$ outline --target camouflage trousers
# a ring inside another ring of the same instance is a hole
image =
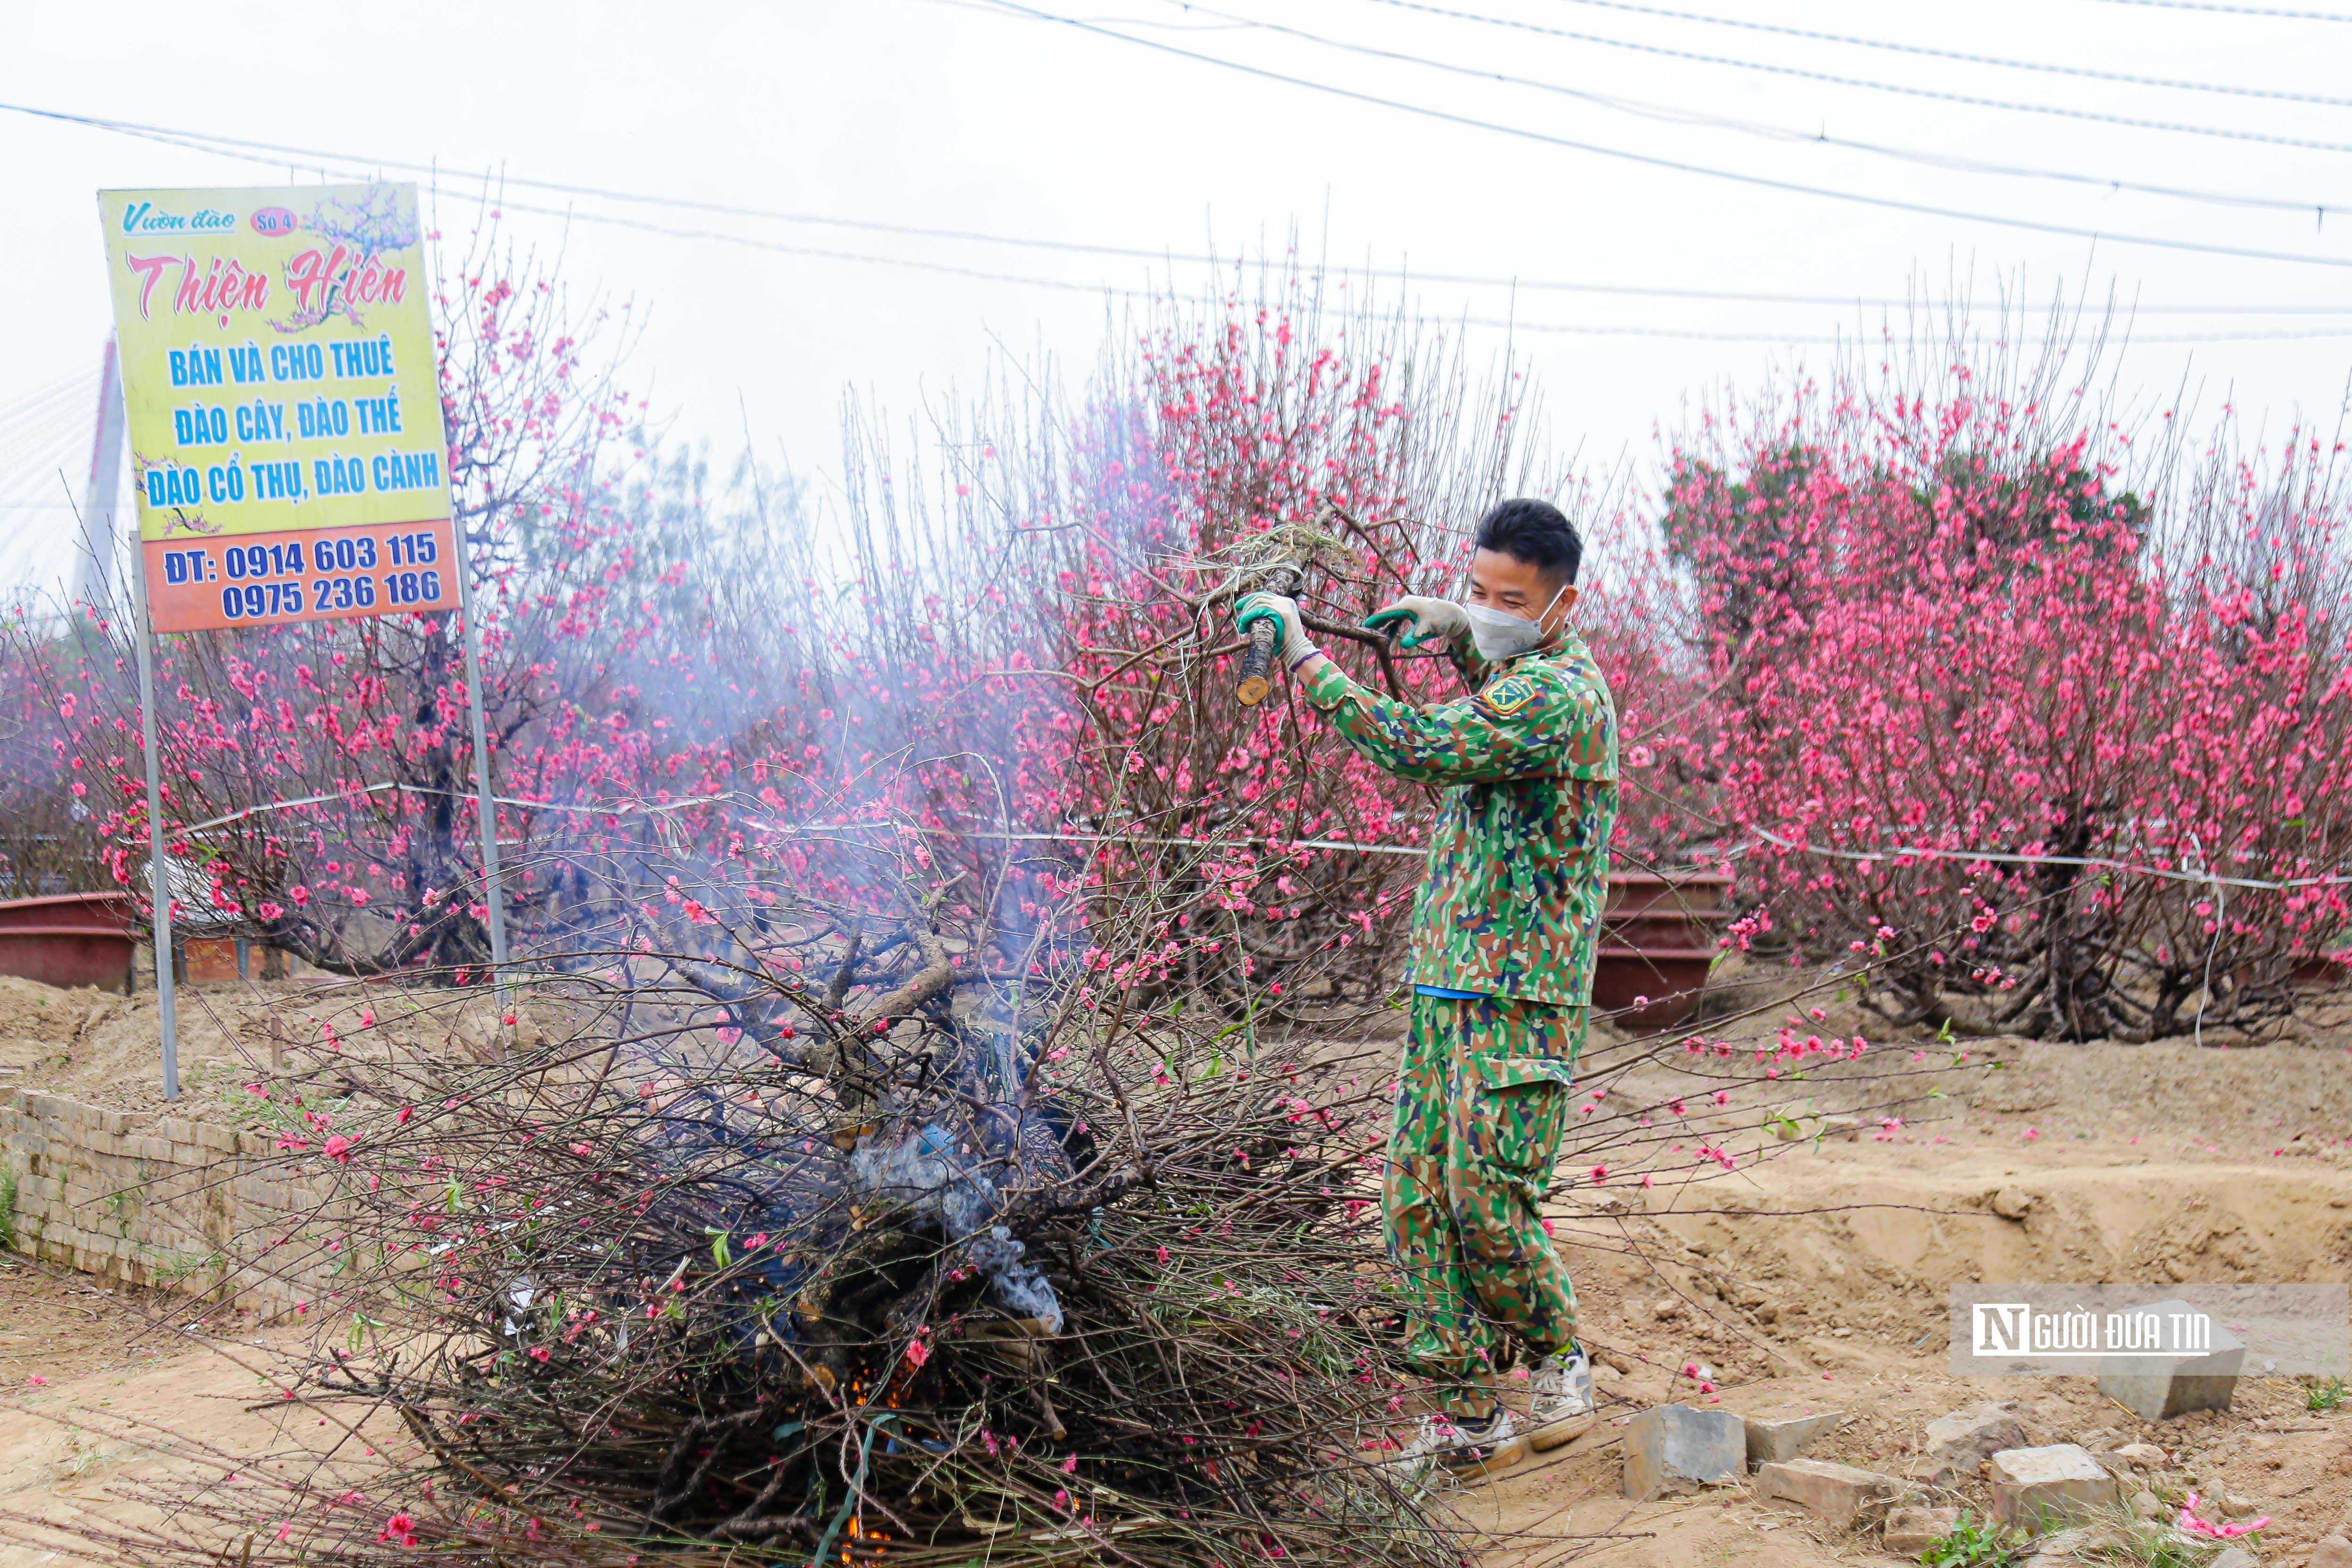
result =
[[[1399,1079],[1383,1194],[1386,1244],[1408,1301],[1408,1355],[1431,1378],[1463,1391],[1456,1400],[1484,1404],[1472,1391],[1493,1369],[1507,1333],[1540,1357],[1574,1342],[1575,1299],[1569,1273],[1541,1224],[1540,1207],[1570,1111],[1574,1058],[1583,1040],[1586,1012],[1499,998],[1454,999],[1415,994]]]

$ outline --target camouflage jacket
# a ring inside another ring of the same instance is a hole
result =
[[[1580,637],[1569,630],[1559,644],[1488,668],[1465,647],[1453,655],[1475,695],[1417,708],[1358,685],[1327,659],[1312,665],[1305,693],[1353,750],[1399,779],[1446,786],[1432,836],[1426,875],[1414,910],[1406,982],[1561,1006],[1588,1005],[1608,878],[1609,846],[1618,808],[1618,733],[1613,701],[1605,679]]]

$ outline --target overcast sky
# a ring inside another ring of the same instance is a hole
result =
[[[1543,390],[1546,437],[1596,462],[1648,456],[1693,401],[1833,353],[1827,341],[1876,331],[1906,293],[2094,292],[2138,303],[2125,380],[2163,407],[2185,381],[2281,430],[2296,415],[2335,426],[2352,336],[2352,24],[2140,0],[1982,0],[1969,6],[1681,0],[1662,8],[1593,0],[791,0],[765,5],[429,4],[303,7],[259,27],[249,10],[121,1],[101,6],[10,6],[0,47],[0,100],[15,106],[309,150],[250,161],[82,125],[0,111],[0,583],[53,582],[68,568],[71,512],[88,476],[97,363],[110,325],[93,193],[103,187],[254,184],[437,165],[442,230],[463,232],[481,189],[464,171],[844,222],[739,216],[509,184],[499,210],[508,234],[562,259],[574,295],[633,300],[646,328],[628,375],[677,430],[730,454],[742,431],[813,473],[834,469],[845,388],[908,413],[975,378],[997,342],[1088,364],[1103,342],[1108,289],[1213,289],[1204,266],[854,226],[882,224],[1183,257],[1278,249],[1291,234],[1436,316],[1521,322],[1463,329],[1481,356],[1514,348]],[[1824,297],[1820,303],[1544,289],[1542,283]],[[2133,243],[2125,236],[2304,258],[2284,259]],[[1757,180],[1851,194],[1887,205],[1771,187]],[[1423,282],[1443,273],[1520,283]]]

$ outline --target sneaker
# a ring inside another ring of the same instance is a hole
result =
[[[1529,1377],[1528,1437],[1537,1450],[1548,1450],[1570,1441],[1591,1428],[1596,1416],[1589,1357],[1581,1347],[1573,1345],[1540,1360]]]
[[[1424,1417],[1416,1436],[1390,1464],[1399,1471],[1415,1475],[1434,1468],[1458,1474],[1469,1473],[1486,1474],[1507,1468],[1527,1455],[1527,1440],[1517,1431],[1509,1412],[1498,1405],[1491,1415],[1482,1419],[1433,1414]]]

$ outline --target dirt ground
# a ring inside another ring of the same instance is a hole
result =
[[[185,1302],[164,1292],[95,1289],[81,1276],[12,1258],[0,1264],[0,1568],[34,1568],[78,1557],[113,1563],[152,1560],[130,1542],[106,1546],[107,1536],[162,1525],[163,1516],[147,1490],[241,1470],[285,1471],[363,1488],[374,1457],[370,1435],[352,1433],[285,1395],[291,1378],[283,1352],[300,1342],[289,1331],[266,1331],[247,1319],[188,1321]]]
[[[224,1108],[239,1109],[239,1085],[257,1071],[281,1067],[289,1047],[311,1047],[308,1060],[331,1037],[335,1055],[365,1057],[414,1049],[425,1039],[444,1043],[453,1032],[481,1050],[491,1049],[499,1026],[488,999],[448,991],[409,992],[394,985],[320,974],[292,980],[180,986],[176,991],[182,1101],[170,1109],[182,1115],[223,1121]],[[130,996],[91,989],[59,990],[12,976],[0,976],[0,1087],[15,1085],[137,1113],[161,1114],[169,1104],[163,1094],[156,998],[151,991]]]
[[[1791,1125],[1817,1131],[1822,1116],[1856,1115],[1852,1134],[1780,1141],[1759,1131],[1753,1108],[1706,1117],[1708,1082],[1672,1057],[1609,1077],[1608,1121],[1572,1133],[1562,1171],[1613,1157],[1617,1169],[1567,1187],[1554,1211],[1579,1282],[1582,1332],[1599,1362],[1603,1417],[1585,1437],[1454,1498],[1492,1568],[1532,1568],[1577,1559],[1622,1568],[1892,1562],[1872,1535],[1835,1533],[1792,1510],[1758,1505],[1744,1484],[1633,1506],[1620,1492],[1622,1428],[1639,1408],[1669,1401],[1750,1412],[1789,1405],[1847,1416],[1811,1454],[1904,1476],[1931,1419],[1984,1399],[2007,1403],[2032,1443],[2074,1441],[2099,1453],[2146,1441],[2167,1456],[2144,1479],[2159,1489],[2192,1487],[2238,1518],[2271,1517],[2257,1543],[2262,1563],[2300,1568],[2322,1535],[2352,1525],[2352,1409],[2313,1414],[2299,1382],[2247,1378],[2231,1412],[2147,1424],[2097,1394],[2087,1377],[1956,1379],[1947,1366],[1948,1289],[1956,1281],[2347,1281],[2352,1267],[2352,1009],[2338,1000],[2291,1042],[2127,1045],[1875,1040],[1867,1065],[1841,1064],[1788,1086]],[[0,1275],[0,1514],[54,1519],[134,1516],[107,1486],[161,1475],[173,1465],[140,1430],[205,1438],[225,1453],[313,1454],[323,1436],[271,1405],[273,1346],[250,1323],[175,1323],[170,1298],[118,1293],[18,1260]],[[0,983],[0,1065],[19,1064],[21,1081],[138,1106],[153,1038],[136,1002]],[[230,1073],[236,997],[197,994],[187,1063]],[[18,1532],[0,1568],[49,1562],[58,1541]],[[1730,1152],[1733,1169],[1690,1183],[1693,1146]],[[1591,1044],[1591,1067],[1622,1065],[1630,1052],[1603,1030]],[[1833,1005],[1801,1028],[1853,1032],[1861,1020]],[[1985,1507],[1985,1483],[1966,1476],[1940,1500]],[[343,993],[311,1009],[331,1019],[356,1013],[368,999]],[[1712,1374],[1712,1394],[1680,1372],[1691,1363]]]
[[[1689,1189],[1675,1208],[1605,1216],[1587,1207],[1573,1223],[1585,1336],[1602,1363],[1603,1421],[1557,1455],[1535,1456],[1476,1497],[1471,1514],[1496,1535],[1495,1564],[1564,1561],[1553,1540],[1611,1531],[1648,1535],[1598,1551],[1591,1560],[1633,1568],[1713,1562],[1787,1564],[1888,1560],[1867,1537],[1841,1538],[1790,1510],[1756,1505],[1744,1488],[1628,1509],[1619,1488],[1622,1426],[1640,1407],[1669,1401],[1754,1413],[1782,1406],[1845,1412],[1846,1422],[1808,1454],[1903,1477],[1919,1452],[1927,1421],[1982,1400],[2008,1403],[2031,1444],[2076,1442],[2098,1454],[2143,1441],[2163,1447],[2168,1463],[2145,1479],[2225,1497],[2233,1517],[2271,1516],[2261,1539],[2263,1562],[2299,1565],[2320,1536],[2352,1521],[2352,1411],[2312,1415],[2299,1381],[2245,1379],[2230,1413],[2148,1424],[2096,1393],[2090,1378],[1957,1378],[1948,1371],[1947,1289],[1953,1280],[2251,1279],[2344,1281],[2352,1254],[2352,1176],[2330,1163],[2270,1157],[2258,1125],[2232,1131],[2206,1119],[2192,1158],[2149,1152],[2124,1138],[2021,1140],[2022,1117],[2005,1117],[1975,1147],[1834,1142],[1760,1166],[1748,1181]],[[1990,1212],[1987,1196],[2013,1186],[2034,1199],[2021,1221]],[[1935,1500],[1985,1510],[1989,1489],[1971,1477]],[[1712,1399],[1679,1371],[1692,1361],[1720,1373]]]
[[[2090,1377],[1958,1378],[1948,1370],[1948,1289],[1957,1282],[2347,1282],[2352,1264],[2352,999],[2323,1000],[2286,1041],[2263,1047],[2236,1034],[2143,1046],[1877,1038],[1866,1061],[1815,1070],[1788,1088],[1781,1108],[1807,1133],[1853,1115],[1851,1132],[1783,1142],[1754,1131],[1755,1112],[1708,1119],[1689,1057],[1638,1064],[1607,1084],[1618,1121],[1564,1153],[1562,1169],[1652,1138],[1607,1179],[1571,1186],[1556,1220],[1578,1279],[1582,1335],[1599,1361],[1603,1417],[1587,1436],[1460,1497],[1466,1516],[1489,1531],[1492,1568],[1583,1560],[1622,1568],[1892,1562],[1870,1534],[1832,1532],[1792,1508],[1758,1505],[1745,1485],[1636,1507],[1621,1495],[1622,1429],[1639,1408],[1671,1402],[1756,1413],[1785,1407],[1844,1413],[1844,1423],[1807,1454],[1908,1479],[1930,1420],[1984,1400],[2006,1404],[2032,1444],[2075,1442],[2100,1455],[2142,1441],[2164,1449],[2166,1463],[2136,1476],[2159,1493],[2192,1488],[2241,1520],[2271,1517],[2258,1542],[2263,1563],[2300,1568],[2322,1536],[2352,1526],[2352,1408],[2314,1415],[2300,1380],[2244,1378],[2231,1410],[2149,1424],[2097,1393]],[[1741,1025],[1849,1037],[1873,1022],[1832,994]],[[1675,1172],[1700,1142],[1733,1154],[1734,1169],[1685,1184]],[[1989,1485],[1968,1476],[1927,1500],[1987,1510]],[[1599,1028],[1590,1056],[1602,1068],[1632,1053]],[[1694,1362],[1716,1386],[1711,1395],[1681,1372]]]

